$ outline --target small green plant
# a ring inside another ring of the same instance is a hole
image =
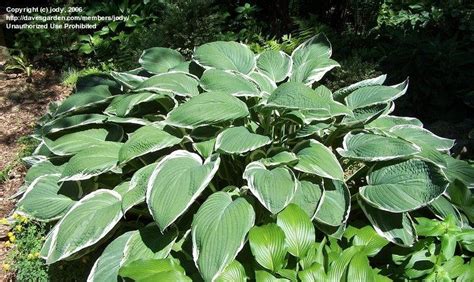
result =
[[[145,50],[139,60],[140,68],[127,72],[113,72],[109,75],[91,76],[77,84],[77,91],[60,104],[51,107],[35,134],[42,141],[28,161],[33,164],[25,178],[25,189],[16,210],[40,221],[51,222],[53,226],[40,252],[47,264],[76,259],[98,250],[100,254],[89,274],[89,281],[116,281],[119,275],[138,281],[243,281],[248,277],[257,281],[276,278],[307,281],[354,279],[359,281],[383,279],[394,274],[381,272],[388,262],[377,254],[388,244],[410,247],[417,243],[417,232],[413,219],[421,214],[442,217],[450,213],[458,215],[456,225],[465,229],[473,222],[469,188],[474,183],[472,166],[447,154],[455,141],[434,135],[417,119],[392,115],[394,100],[406,94],[408,80],[395,85],[383,85],[386,75],[367,79],[332,91],[320,83],[324,75],[340,65],[331,58],[332,48],[327,38],[322,33],[300,44],[290,55],[282,51],[268,50],[256,55],[244,43],[217,41],[196,47],[191,60],[187,61],[177,50],[157,47]]]
[[[103,73],[103,71],[96,67],[92,67],[90,68],[86,68],[81,70],[77,70],[73,68],[63,72],[61,80],[63,85],[74,87],[76,84],[79,78],[84,76],[91,75],[95,75]]]
[[[40,251],[44,241],[44,237],[46,234],[46,227],[44,223],[31,221],[27,218],[19,214],[14,213],[11,219],[12,220],[2,219],[2,224],[8,224],[11,230],[8,234],[8,240],[3,245],[10,250],[7,259],[3,266],[4,271],[9,271],[14,272],[17,281],[48,281],[48,267],[40,257]]]
[[[474,252],[474,230],[471,228],[463,228],[459,227],[458,220],[452,213],[442,221],[425,218],[416,218],[418,223],[416,226],[417,233],[425,238],[419,240],[411,249],[394,249],[394,253],[392,256],[394,263],[399,266],[399,279],[406,279],[410,280],[419,279],[430,281],[450,281],[457,279],[456,281],[469,281],[474,279],[472,252]]]
[[[9,175],[11,171],[15,166],[15,162],[10,162],[12,163],[8,163],[1,171],[0,169],[0,183],[2,183],[8,180],[9,179]]]
[[[39,144],[40,142],[39,140],[31,136],[23,136],[19,138],[18,137],[17,144],[19,145],[20,149],[18,154],[18,158],[20,159],[31,156],[34,152],[34,151]]]
[[[27,58],[21,51],[17,51],[17,55],[12,55],[9,60],[5,63],[4,70],[6,72],[19,72],[23,73],[29,78],[31,78],[33,65],[29,62]]]

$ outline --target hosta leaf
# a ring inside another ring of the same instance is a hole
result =
[[[385,130],[389,130],[393,127],[399,125],[410,125],[415,126],[422,127],[423,125],[419,119],[407,117],[391,116],[382,116],[367,124],[367,128],[373,128]]]
[[[297,257],[301,258],[305,256],[311,245],[315,240],[315,230],[310,218],[301,208],[294,204],[290,204],[281,212],[277,215],[277,224],[283,231],[285,235],[288,248],[288,252]]]
[[[304,115],[304,123],[309,124],[316,120],[317,121],[324,120],[338,116],[343,115],[347,118],[348,117],[352,117],[353,113],[344,105],[340,103],[333,100],[332,94],[330,90],[325,86],[321,85],[314,90],[316,95],[322,104],[319,108],[308,110],[303,110],[300,112]]]
[[[248,97],[260,97],[260,91],[258,85],[250,78],[239,73],[238,73],[216,69],[209,69],[204,72],[202,76],[200,81],[200,85],[205,91],[209,92],[214,91],[221,92],[232,95],[237,97],[241,96]]]
[[[474,186],[474,167],[465,161],[456,159],[448,155],[444,155],[447,167],[443,171],[450,182],[457,180],[461,181],[465,185],[471,190]]]
[[[112,90],[119,90],[121,85],[111,78],[109,74],[103,73],[99,73],[101,74],[90,74],[83,76],[79,76],[79,78],[78,78],[75,86],[77,90],[81,90],[87,88],[93,87],[101,85],[107,85]]]
[[[146,194],[148,181],[156,167],[157,163],[154,163],[141,168],[134,173],[130,182],[126,190],[123,195],[122,208],[124,212],[130,208],[136,205],[145,201]]]
[[[77,252],[96,243],[110,232],[122,216],[121,203],[121,198],[119,194],[113,191],[101,189],[87,195],[74,205],[56,225],[52,231],[50,246],[45,258],[48,265],[68,257]],[[43,248],[48,247],[46,244]]]
[[[306,60],[313,58],[318,58],[322,57],[325,58],[329,58],[332,54],[332,48],[331,44],[328,39],[324,34],[320,33],[310,38],[301,44],[294,50],[292,54],[292,58],[297,61],[303,62]]]
[[[357,198],[359,205],[373,226],[377,233],[393,243],[403,246],[408,247],[412,246],[417,239],[416,232],[413,221],[408,213],[393,213],[377,209],[364,202],[364,200],[359,197]]]
[[[368,86],[382,85],[385,81],[387,75],[384,74],[377,77],[364,80],[361,81],[350,85],[346,87],[342,88],[338,90],[333,93],[334,97],[335,100],[339,101],[343,101],[345,97],[354,91],[360,88]]]
[[[152,101],[157,101],[167,105],[172,108],[175,102],[168,95],[145,92],[143,93],[133,94],[129,94],[117,96],[113,99],[109,106],[105,109],[104,113],[111,115],[116,115],[120,117],[124,117],[129,115],[133,110],[141,104]]]
[[[344,137],[343,144],[343,148],[336,148],[337,152],[342,156],[347,158],[365,161],[382,161],[408,157],[421,152],[421,149],[417,146],[402,139],[369,133],[362,132],[354,134],[349,133]]]
[[[269,170],[259,161],[248,164],[242,177],[247,180],[249,188],[252,193],[260,202],[265,208],[274,214],[276,214],[285,208],[291,201],[297,189],[297,181],[292,171],[284,167],[279,167]]]
[[[195,96],[199,94],[198,87],[198,81],[192,76],[186,73],[182,72],[170,72],[156,75],[149,78],[144,81],[133,90],[139,92],[147,91],[160,93],[165,92],[170,92],[176,95],[181,96]]]
[[[334,115],[347,114],[351,114],[351,112],[343,105],[337,102],[333,101],[330,91],[326,88],[322,86],[314,90],[309,87],[297,82],[287,82],[280,85],[269,97],[267,102],[267,106],[285,109],[308,110],[314,111],[306,114],[319,115],[323,115],[322,119],[326,119]]]
[[[115,170],[117,167],[119,151],[122,146],[122,143],[110,142],[103,142],[105,143],[81,151],[72,157],[67,164],[62,172],[60,181],[71,181],[84,180],[109,171]]]
[[[177,219],[181,214],[185,212],[211,181],[219,166],[220,161],[219,157],[210,158],[203,164],[201,159],[198,155],[182,150],[178,150],[163,158],[157,165],[149,180],[147,189],[146,200],[150,213],[162,231]]]
[[[42,134],[45,135],[54,133],[69,129],[80,127],[87,125],[96,124],[103,124],[108,117],[106,115],[96,114],[83,114],[81,115],[77,115],[59,118],[52,121],[44,125],[41,129]]]
[[[85,88],[75,93],[62,102],[57,109],[55,113],[56,116],[61,115],[68,113],[79,111],[105,102],[112,97],[108,86],[104,85],[94,86],[96,87]]]
[[[196,48],[194,53],[193,58],[197,63],[205,68],[214,68],[224,70],[230,70],[239,72],[245,74],[249,74],[255,67],[255,57],[252,51],[246,45],[235,42],[231,42],[217,41],[218,42],[207,43]]]
[[[318,208],[322,202],[323,197],[324,197],[322,189],[319,185],[311,182],[303,180],[304,181],[300,181],[299,186],[291,202],[297,205],[311,218],[313,218]]]
[[[29,184],[39,177],[50,174],[61,174],[63,169],[64,169],[64,165],[60,166],[56,166],[51,163],[50,161],[46,160],[33,165],[29,169],[24,178],[25,184]]]
[[[312,85],[313,83],[322,79],[324,75],[332,69],[341,65],[334,60],[328,58],[324,58],[320,57],[322,58],[310,59],[301,64],[294,59],[293,67],[290,78],[290,81],[301,82],[307,85]]]
[[[347,221],[348,215],[345,220],[341,225],[337,226],[332,226],[316,221],[315,224],[316,227],[323,232],[328,236],[333,239],[341,240],[347,228]]]
[[[241,118],[249,115],[248,109],[245,103],[230,95],[218,92],[207,92],[194,97],[179,106],[168,114],[166,122],[170,125],[179,127],[192,128],[205,125],[216,124]]]
[[[261,162],[266,166],[272,166],[287,165],[294,164],[298,162],[298,159],[296,155],[292,152],[283,151],[269,158],[262,159]]]
[[[345,102],[347,106],[351,109],[361,108],[373,105],[390,102],[401,96],[405,93],[408,86],[407,82],[404,88],[400,89],[396,87],[386,86],[367,86],[356,90],[350,94],[345,98]]]
[[[133,159],[144,155],[149,153],[158,151],[167,148],[171,147],[181,142],[181,138],[176,137],[159,128],[152,125],[148,125],[140,128],[133,133],[130,137],[123,145],[120,149],[119,154],[119,163],[123,164]]]
[[[267,95],[273,92],[277,87],[276,83],[269,78],[265,75],[259,72],[252,72],[249,76],[257,83],[261,91],[267,92],[264,94]],[[264,96],[262,92],[259,96]]]
[[[371,281],[375,281],[375,278],[367,256],[363,253],[359,253],[355,255],[354,255],[348,267],[347,276],[348,280],[355,281],[364,281],[368,282]]]
[[[244,198],[238,198],[233,201],[230,195],[223,192],[217,192],[213,194],[203,203],[194,217],[192,225],[193,257],[195,262],[198,267],[204,281],[212,281],[220,275],[223,271],[233,260],[244,244],[246,234],[254,224],[255,218],[255,214],[252,206]]]
[[[185,58],[177,51],[172,49],[159,47],[155,47],[144,50],[142,54],[139,59],[139,64],[146,70],[152,73],[162,73],[166,72],[184,62]]]
[[[124,234],[117,238],[108,245],[104,250],[101,255],[96,261],[94,265],[89,274],[87,281],[90,282],[113,281],[117,281],[119,269],[123,258],[123,252],[130,238],[134,233],[132,231]]]
[[[261,226],[262,227],[254,226],[249,233],[249,242],[252,253],[258,263],[262,266],[274,272],[276,272],[285,266],[287,250],[287,247],[285,241],[285,234],[279,226],[273,223],[272,223]]]
[[[216,150],[231,154],[240,154],[255,150],[256,149],[271,143],[271,139],[269,137],[249,132],[249,130],[243,126],[239,126],[226,129],[219,134],[216,139],[215,148]]]
[[[283,80],[290,74],[292,66],[292,61],[290,56],[281,51],[269,50],[263,52],[258,56],[257,61],[257,67],[259,71],[266,75],[275,82],[279,82]]]
[[[323,77],[326,72],[339,65],[336,61],[329,59],[332,54],[332,50],[331,45],[325,35],[319,34],[300,44],[293,52],[291,57],[293,62],[292,72],[290,76],[290,81],[295,81],[302,82],[310,86],[313,82],[318,81]]]
[[[122,267],[119,272],[120,276],[132,279],[137,282],[169,281],[178,282],[191,282],[192,280],[186,276],[185,271],[179,264],[178,260],[171,258],[165,259],[152,259],[140,260],[134,261]]]
[[[255,276],[256,282],[288,282],[291,281],[285,278],[278,278],[267,272],[263,270],[258,270],[256,271],[255,272]]]
[[[104,128],[89,129],[68,134],[60,137],[54,141],[44,137],[44,142],[51,152],[52,152],[56,155],[65,156],[69,155],[73,155],[81,151],[104,143],[103,141],[120,141],[123,137],[123,129],[119,126],[113,126],[108,129]]]
[[[342,124],[349,126],[360,124],[365,124],[374,120],[381,116],[386,110],[390,108],[391,104],[376,104],[378,105],[366,106],[368,107],[358,108],[353,110],[353,116],[344,116],[343,121],[342,119]]]
[[[320,206],[315,215],[315,220],[321,223],[331,226],[339,226],[344,223],[347,219],[349,214],[351,204],[350,199],[350,193],[347,187],[344,182],[333,180],[324,180],[324,195],[322,199]]]
[[[469,221],[474,222],[474,198],[471,191],[465,184],[458,180],[453,180],[448,187],[446,193],[452,203],[454,204],[468,217]]]
[[[304,148],[297,152],[298,162],[293,169],[307,173],[314,174],[319,176],[332,179],[344,181],[344,173],[336,157],[331,150],[318,141],[311,139],[309,142],[309,147]]]
[[[314,135],[321,137],[325,135],[327,135],[327,131],[331,128],[331,125],[326,123],[320,122],[322,123],[317,123],[303,126],[297,133],[296,137],[298,138],[302,138]]]
[[[189,73],[193,73],[192,68],[193,70],[194,65],[198,65],[191,61],[186,61],[177,65],[171,69],[169,70],[172,71],[177,71]]]
[[[297,271],[292,269],[280,269],[282,270],[278,271],[278,275],[282,276],[281,277],[289,279],[291,281],[296,281],[297,279]]]
[[[129,188],[130,181],[124,181],[115,186],[112,190],[116,192],[121,195],[122,199],[124,195],[125,195]]]
[[[361,247],[355,246],[351,246],[343,251],[335,260],[331,266],[328,271],[328,280],[332,282],[341,281],[346,281],[348,280],[346,276],[347,274],[347,268],[354,256],[360,253]]]
[[[202,157],[207,158],[213,154],[215,145],[216,140],[217,139],[213,138],[212,139],[205,141],[194,143],[193,142],[193,147]]]
[[[66,213],[67,210],[74,204],[73,200],[65,195],[59,194],[60,186],[57,184],[60,176],[59,174],[51,174],[47,175],[44,175],[37,178],[29,185],[22,198],[17,202],[17,210],[27,214],[36,219],[42,221],[51,221],[59,218]]]
[[[247,281],[247,278],[245,270],[241,263],[240,263],[236,260],[233,261],[233,262],[229,264],[215,281],[218,282],[243,282]]]
[[[307,268],[298,272],[298,276],[301,281],[310,282],[326,281],[327,280],[326,273],[323,266],[319,263],[315,263],[308,268]]]
[[[356,246],[364,246],[364,254],[368,256],[372,257],[378,254],[383,247],[390,243],[386,239],[381,236],[369,225],[365,225],[365,226],[359,229],[352,226],[349,226],[346,230],[345,235],[349,233],[353,230],[352,240],[352,244]]]
[[[385,211],[397,213],[411,211],[419,208],[425,206],[443,194],[447,187],[448,182],[438,167],[432,164],[421,160],[412,159],[392,164],[385,164],[381,163],[373,167],[367,178],[368,185],[361,188],[359,192],[363,199],[373,206]]]
[[[126,117],[110,116],[105,120],[108,122],[134,126],[139,125],[147,125],[151,124],[151,122],[147,120],[140,118]]]
[[[423,147],[425,146],[434,148],[438,150],[450,150],[454,145],[454,140],[449,139],[440,137],[425,129],[419,126],[413,125],[398,125],[390,128],[390,133],[411,142]]]
[[[127,232],[117,238],[108,245],[100,256],[96,261],[88,277],[88,282],[117,281],[120,267],[134,261],[146,259],[165,259],[170,253],[172,246],[176,239],[177,235],[175,231],[161,234],[156,225],[150,224],[144,228],[137,230]]]
[[[127,72],[118,72],[112,71],[110,74],[115,80],[119,82],[124,86],[129,89],[132,89],[136,87],[142,82],[148,78],[146,77],[134,74]]]
[[[439,218],[444,220],[445,219],[449,216],[451,216],[456,223],[457,226],[461,227],[464,225],[462,216],[461,215],[459,211],[445,196],[441,196],[431,203],[430,203],[429,207],[432,212]]]
[[[141,259],[146,259],[150,258],[161,259],[168,257],[178,236],[177,229],[172,229],[165,232],[161,233],[157,225],[153,223],[148,225],[144,228],[133,231],[133,235],[130,238],[123,252],[122,264]]]
[[[342,115],[349,116],[353,115],[352,111],[350,110],[344,105],[340,103],[333,100],[332,93],[327,87],[322,85],[318,87],[314,91],[318,98],[324,100],[324,108],[315,110],[308,110],[302,111],[303,115],[305,116],[305,120],[320,120]]]

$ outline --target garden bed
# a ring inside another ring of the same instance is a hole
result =
[[[18,159],[24,154],[31,150],[31,140],[25,137],[31,134],[38,118],[44,114],[48,105],[51,101],[61,100],[71,92],[71,88],[61,85],[57,75],[48,71],[39,70],[32,73],[31,82],[27,82],[28,78],[24,75],[8,74],[0,72],[0,107],[2,114],[0,117],[0,124],[2,125],[0,129],[0,170],[3,178],[0,183],[0,218],[8,216],[11,212],[14,206],[14,201],[9,199],[23,183],[23,179],[26,169]],[[1,239],[0,260],[3,264],[8,250],[2,245],[7,239],[6,233],[8,232],[5,226],[1,226],[0,241]],[[6,281],[5,272],[0,272],[0,281]]]

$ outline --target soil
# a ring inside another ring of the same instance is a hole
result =
[[[5,181],[0,181],[0,218],[7,217],[11,214],[14,206],[14,200],[9,199],[22,184],[26,169],[20,161],[18,161],[18,156],[24,146],[18,143],[19,138],[31,134],[37,120],[46,112],[48,104],[52,101],[60,100],[69,95],[71,89],[60,84],[57,74],[47,71],[38,70],[33,72],[30,78],[20,74],[6,74],[0,71],[0,171],[4,171],[4,169],[11,168]],[[0,228],[0,265],[4,262],[7,251],[3,244],[6,239],[7,227],[3,225]],[[0,269],[0,281],[5,281],[12,280]]]

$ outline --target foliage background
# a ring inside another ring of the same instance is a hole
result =
[[[339,1],[281,0],[270,1],[162,0],[153,1],[142,0],[93,1],[89,0],[44,0],[42,6],[79,6],[84,8],[84,15],[127,15],[131,18],[126,22],[98,23],[98,30],[79,30],[65,33],[60,30],[24,30],[17,32],[5,29],[7,46],[20,49],[35,67],[47,67],[68,74],[90,67],[97,71],[130,69],[137,66],[136,62],[143,49],[158,46],[175,48],[188,56],[195,46],[211,41],[222,40],[241,41],[252,45],[255,52],[270,48],[291,52],[294,46],[318,32],[325,32],[336,50],[334,57],[343,67],[327,77],[327,81],[341,81],[330,85],[332,89],[381,73],[389,74],[388,83],[397,82],[409,77],[411,82],[409,91],[396,110],[395,114],[417,116],[431,129],[444,136],[461,140],[456,152],[466,154],[464,158],[472,157],[472,141],[467,136],[473,127],[472,110],[474,91],[474,23],[473,19],[474,3],[464,0],[343,0]],[[3,6],[29,6],[28,1],[7,1]]]

